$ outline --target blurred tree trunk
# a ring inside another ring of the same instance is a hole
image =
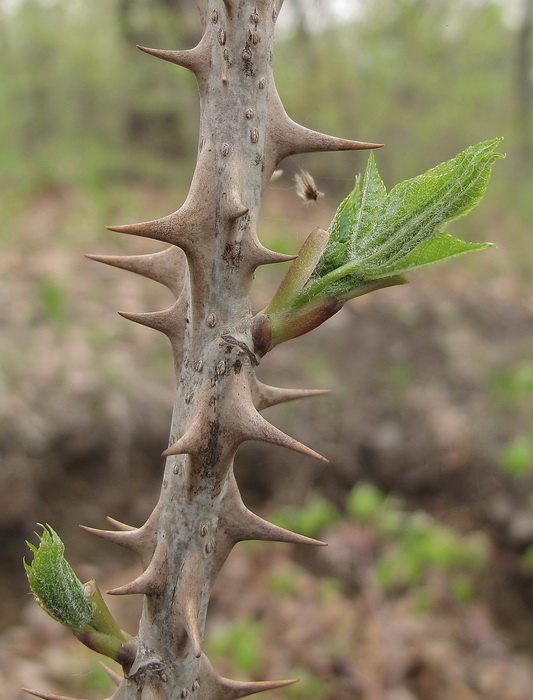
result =
[[[531,162],[533,153],[532,132],[533,127],[532,118],[533,83],[532,76],[533,67],[532,60],[533,5],[533,0],[523,0],[522,21],[517,33],[515,75],[516,85],[518,138],[524,164],[528,166]]]
[[[190,48],[196,44],[201,33],[198,24],[195,0],[152,0],[147,8],[147,0],[116,0],[117,14],[120,35],[129,49],[139,44],[161,48],[178,49]],[[133,144],[148,144],[152,152],[159,151],[167,156],[180,157],[188,152],[184,142],[183,115],[174,108],[153,110],[151,106],[143,104],[132,107],[127,119],[127,128],[128,140]],[[162,37],[161,26],[177,28],[174,33],[168,31]],[[171,45],[167,46],[169,32]],[[176,22],[176,16],[180,18],[179,26]],[[154,21],[156,17],[160,22]]]
[[[122,35],[128,43],[135,42],[136,38],[136,29],[133,16],[136,10],[143,2],[139,0],[117,0],[118,17]],[[172,16],[179,16],[183,17],[195,10],[194,0],[153,0],[152,8],[164,8],[172,11]],[[193,38],[197,38],[198,34],[198,29],[196,33]]]

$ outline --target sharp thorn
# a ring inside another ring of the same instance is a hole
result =
[[[118,529],[116,530],[129,531],[137,530],[137,528],[133,526],[129,525],[107,515],[107,519],[109,523],[113,525]]]
[[[137,49],[147,54],[163,60],[180,66],[190,70],[195,73],[197,69],[197,56],[193,50],[169,50],[155,49],[137,45]]]
[[[178,51],[174,50],[169,50],[155,49],[137,45],[138,49],[145,53],[169,62],[178,65],[191,71],[195,74],[199,82],[204,75],[207,68],[207,63],[209,56],[208,50],[209,46],[208,37],[206,32],[197,46],[192,49]]]
[[[296,683],[298,679],[279,681],[245,682],[241,682],[219,677],[220,694],[217,694],[217,700],[234,700],[265,691],[277,689]]]
[[[46,700],[80,700],[78,699],[72,698],[65,696],[60,696],[53,694],[45,693],[29,689],[24,687],[22,690],[27,693],[41,699]]]
[[[149,238],[173,244],[183,249],[188,246],[184,236],[182,227],[183,217],[179,210],[173,214],[156,220],[132,224],[112,226],[108,226],[107,229],[115,232]]]
[[[198,441],[195,436],[196,432],[195,427],[191,427],[184,435],[162,452],[162,456],[166,457],[171,456],[185,454],[194,454],[198,448]]]
[[[86,258],[108,265],[133,272],[167,286],[177,297],[183,286],[183,279],[186,263],[184,254],[179,248],[172,246],[162,251],[146,255],[126,256],[108,256],[87,254]]]
[[[198,613],[193,600],[189,600],[184,603],[183,612],[183,621],[194,653],[196,658],[200,658],[202,653],[201,644],[201,637],[197,622],[197,617]]]
[[[122,681],[125,678],[113,670],[106,666],[104,663],[100,662],[101,667],[113,682],[118,687]]]
[[[137,530],[125,530],[113,531],[94,528],[83,525],[80,525],[80,528],[91,534],[123,547],[137,551],[138,547],[138,543]]]
[[[246,429],[250,430],[248,434],[244,439],[249,439],[262,441],[278,445],[317,459],[324,462],[328,462],[329,460],[310,448],[294,439],[277,428],[264,419],[259,413],[256,413],[249,423],[244,429],[244,433],[246,436]]]
[[[224,510],[221,516],[223,528],[235,542],[253,539],[260,540],[319,546],[325,546],[327,543],[294,533],[277,526],[263,519],[248,509],[244,504],[234,477],[232,477],[228,486],[228,492]]]
[[[274,89],[272,93],[273,99],[269,128],[269,134],[270,144],[275,154],[277,162],[288,156],[301,153],[325,151],[361,150],[380,148],[384,144],[348,140],[320,133],[307,128],[293,121],[286,113],[282,103]]]
[[[326,542],[298,534],[277,526],[267,521],[246,509],[246,514],[242,519],[239,524],[242,534],[238,535],[240,541],[247,540],[257,540],[317,546],[327,546]]]
[[[155,551],[147,567],[143,573],[131,582],[107,592],[111,595],[125,595],[136,594],[153,595],[162,593],[165,585],[168,572],[168,546],[165,540],[160,539],[157,544]]]
[[[257,410],[261,411],[266,408],[286,402],[312,397],[330,394],[330,390],[315,390],[287,389],[265,385],[255,378],[254,387],[254,404]]]
[[[280,263],[285,262],[289,262],[296,259],[298,255],[287,255],[270,250],[262,246],[258,246],[257,250],[251,251],[250,257],[250,261],[253,266],[257,267],[262,265]]]
[[[175,308],[174,306],[160,312],[142,313],[118,312],[119,315],[126,319],[161,332],[170,337],[174,335],[178,329],[177,324],[179,321],[183,320],[183,328],[185,324],[185,319],[180,319],[176,319]]]

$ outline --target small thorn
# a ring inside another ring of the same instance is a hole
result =
[[[155,551],[147,567],[143,573],[131,582],[120,587],[107,591],[111,595],[127,595],[134,594],[155,595],[163,592],[168,572],[168,546],[165,540],[160,539],[157,544]]]
[[[162,452],[162,456],[166,457],[175,455],[188,454],[195,454],[198,450],[200,446],[198,437],[199,433],[199,421],[195,421],[191,425],[184,435]]]
[[[236,201],[228,203],[227,212],[227,216],[232,220],[236,220],[244,216],[249,213],[249,208],[245,206],[240,202],[236,200]]]
[[[193,450],[193,446],[189,441],[184,439],[186,437],[184,436],[171,445],[165,450],[161,453],[161,456],[166,457],[179,455],[184,454],[191,454]]]
[[[54,694],[44,693],[26,688],[22,688],[23,691],[38,698],[45,700],[80,700],[78,699],[72,698],[65,696],[59,696]]]
[[[327,463],[329,460],[310,448],[289,436],[268,422],[257,412],[254,417],[249,421],[245,428],[249,430],[249,435],[244,439],[249,439],[262,441],[281,446],[314,458]]]
[[[199,82],[204,76],[208,68],[209,50],[209,45],[207,33],[205,33],[197,46],[192,49],[179,51],[155,49],[137,45],[138,49],[145,53],[169,62],[178,65],[191,71],[195,74]]]
[[[109,523],[113,525],[118,529],[116,530],[129,531],[137,530],[137,528],[133,526],[129,525],[107,515],[107,519]]]
[[[138,530],[125,530],[113,531],[94,528],[83,525],[79,527],[90,534],[91,534],[118,545],[127,548],[137,551],[138,547]]]
[[[250,255],[251,263],[255,267],[268,264],[272,264],[285,262],[289,262],[296,259],[298,255],[287,255],[270,250],[260,245],[256,249],[251,251]]]
[[[100,666],[114,683],[118,687],[122,681],[125,678],[113,670],[106,666],[104,663],[100,662]]]
[[[306,398],[330,394],[330,390],[315,390],[287,389],[265,385],[254,377],[254,404],[257,410],[261,411],[269,407],[283,403]]]
[[[184,313],[183,304],[178,301],[171,307],[162,311],[147,313],[142,313],[118,312],[119,315],[126,319],[161,332],[165,334],[170,340],[181,339],[182,333],[185,329],[186,322]]]
[[[158,240],[175,245],[183,249],[188,248],[189,241],[187,241],[184,232],[183,220],[184,218],[181,209],[172,214],[155,220],[133,224],[108,226],[107,229],[111,231]]]
[[[192,50],[169,50],[155,49],[137,45],[136,48],[147,54],[171,63],[178,65],[194,72],[197,70],[197,54]]]
[[[169,288],[177,298],[182,288],[186,264],[186,260],[182,250],[174,246],[172,246],[162,251],[146,255],[126,256],[119,256],[85,255],[88,259],[122,269],[130,271],[160,283]]]
[[[201,644],[201,637],[197,622],[197,617],[198,613],[193,600],[187,600],[183,605],[183,618],[184,626],[188,635],[194,653],[196,658],[200,658],[202,653]]]
[[[298,682],[298,679],[279,681],[245,682],[241,682],[219,677],[219,686],[220,690],[216,700],[234,700],[265,691],[281,688]]]
[[[201,644],[202,639],[198,623],[198,613],[200,594],[203,585],[202,574],[202,557],[196,549],[191,549],[186,553],[176,586],[174,597],[175,613],[178,621],[184,628],[187,634],[196,658],[200,658],[202,654]]]

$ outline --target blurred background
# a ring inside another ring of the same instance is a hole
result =
[[[487,196],[477,210],[449,227],[450,232],[466,240],[495,242],[495,248],[410,275],[411,285],[381,291],[350,303],[321,329],[278,349],[260,368],[261,379],[280,386],[332,388],[332,395],[270,410],[269,420],[331,459],[326,467],[263,445],[245,445],[235,466],[247,505],[263,515],[331,544],[317,552],[280,545],[244,544],[233,552],[213,597],[207,648],[218,671],[238,678],[300,677],[300,683],[270,696],[282,700],[526,700],[533,698],[533,315],[531,232],[533,216],[533,0],[286,0],[278,25],[274,67],[278,88],[290,116],[309,127],[348,138],[386,143],[375,156],[387,187],[422,172],[478,141],[502,135],[506,160],[497,162]],[[166,339],[116,316],[116,309],[139,312],[165,308],[172,300],[157,284],[86,260],[83,253],[132,254],[157,250],[157,244],[108,233],[104,226],[159,217],[177,209],[186,195],[196,156],[198,105],[195,80],[184,71],[137,52],[135,44],[166,48],[192,47],[200,32],[192,0],[0,0],[0,248],[0,587],[0,700],[21,699],[20,685],[95,699],[112,692],[98,661],[30,602],[21,561],[38,522],[49,522],[65,540],[68,558],[84,581],[95,576],[104,590],[125,581],[135,561],[78,530],[78,523],[105,528],[105,515],[139,526],[157,501],[173,396],[172,364]],[[291,157],[266,193],[259,232],[264,244],[294,254],[314,226],[327,227],[337,206],[367,163],[364,152]],[[302,167],[311,172],[323,197],[307,207],[295,196],[293,177]],[[265,306],[285,270],[280,265],[257,273],[255,309]],[[111,601],[127,630],[136,632],[138,601]]]

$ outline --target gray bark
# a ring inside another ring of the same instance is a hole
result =
[[[175,293],[176,303],[168,310],[151,314],[126,314],[130,319],[165,332],[172,342],[178,383],[160,500],[146,524],[139,529],[92,532],[136,552],[144,572],[114,594],[144,594],[144,607],[137,640],[138,652],[112,700],[174,700],[187,697],[202,700],[229,700],[283,685],[288,682],[240,683],[218,677],[202,651],[206,611],[214,580],[233,546],[241,540],[253,539],[320,544],[276,527],[249,512],[242,502],[233,474],[233,459],[238,446],[246,440],[267,441],[321,459],[319,455],[269,424],[258,411],[274,404],[314,394],[263,386],[254,376],[260,357],[253,343],[250,292],[254,271],[258,266],[288,259],[260,245],[256,231],[262,191],[280,160],[294,153],[365,148],[369,145],[326,136],[297,125],[285,113],[274,84],[271,66],[274,28],[281,0],[197,0],[203,34],[200,44],[188,51],[142,50],[193,71],[197,79],[201,104],[201,117],[198,160],[189,193],[182,207],[172,214],[155,221],[111,228],[120,232],[157,239],[171,245],[164,253],[122,258],[92,256],[100,261],[142,274],[163,283]]]

